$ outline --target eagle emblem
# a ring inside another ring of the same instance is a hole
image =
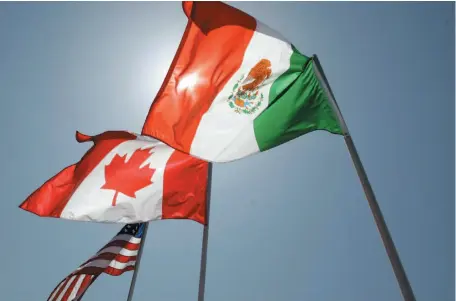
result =
[[[264,98],[263,93],[259,93],[259,86],[267,79],[271,76],[271,62],[267,59],[261,59],[249,72],[245,78],[243,74],[234,86],[230,95],[227,100],[230,107],[233,108],[236,113],[252,114],[256,112],[261,105]]]

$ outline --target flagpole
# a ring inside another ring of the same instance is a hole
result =
[[[131,282],[128,296],[127,301],[132,301],[134,291],[137,277],[139,271],[140,265],[141,260],[147,233],[149,222],[146,222],[144,228],[144,232],[142,236],[139,248],[134,271]]]
[[[206,223],[203,230],[202,249],[201,254],[200,273],[199,286],[198,297],[198,301],[204,301],[205,287],[206,274],[207,254],[208,243],[209,227],[210,205],[211,190],[212,182],[212,163],[208,163],[208,182],[206,194]]]
[[[405,301],[414,301],[416,300],[411,286],[408,279],[391,236],[376,198],[366,173],[347,126],[336,101],[318,58],[317,55],[313,55],[313,59],[315,63],[315,70],[317,77],[325,90],[332,106],[335,112],[343,133],[344,139],[363,188],[385,248],[388,255],[402,294]]]

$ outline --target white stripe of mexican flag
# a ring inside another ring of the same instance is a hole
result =
[[[203,158],[210,158],[215,161],[228,161],[244,157],[251,154],[259,152],[260,148],[256,139],[254,128],[254,121],[268,106],[269,92],[274,81],[285,73],[290,68],[290,58],[293,52],[291,45],[282,39],[274,37],[279,34],[274,32],[265,25],[257,22],[257,26],[249,43],[244,53],[241,65],[214,98],[209,108],[202,116],[189,152]],[[249,100],[244,97],[236,97],[237,93],[242,92],[242,86],[250,83],[254,84],[254,89],[248,90],[247,95],[251,95]],[[207,147],[207,141],[211,141],[211,147]],[[232,94],[231,101],[227,102]]]

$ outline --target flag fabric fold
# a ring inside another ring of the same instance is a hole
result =
[[[144,223],[139,223],[135,224],[128,224],[102,248],[92,257],[81,265],[73,272],[61,281],[50,294],[48,301],[74,301],[80,299],[97,277],[103,273],[114,276],[118,276],[127,271],[131,271],[135,269],[137,256],[140,246],[141,241],[143,237],[145,225]]]
[[[93,142],[94,144],[78,163],[65,168],[35,191],[21,204],[20,208],[40,216],[85,221],[127,223],[143,222],[161,219],[190,219],[203,224],[207,223],[205,214],[208,163],[178,151],[155,139],[123,131],[109,131],[92,137],[77,132],[76,137],[77,142]]]
[[[271,29],[251,16],[235,8],[221,2],[196,2],[184,1],[183,6],[184,12],[188,18],[187,26],[176,54],[165,79],[151,107],[141,134],[154,137],[181,151],[211,162],[225,162],[240,159],[253,154],[270,149],[307,133],[317,130],[324,130],[336,134],[342,133],[326,95],[314,71],[313,59],[302,54],[279,33]]]

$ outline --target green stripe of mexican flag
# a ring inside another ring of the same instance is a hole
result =
[[[142,133],[161,140],[174,148],[208,161],[223,162],[239,159],[258,152],[267,150],[305,134],[317,130],[325,130],[335,134],[341,134],[341,130],[325,94],[314,72],[314,64],[313,59],[303,55],[279,34],[245,13],[221,2],[183,2],[183,8],[189,20],[180,45],[167,76],[150,109]]]
[[[301,54],[293,46],[293,52],[290,58],[290,65],[289,69],[278,77],[272,84],[270,88],[268,108],[263,111],[253,122],[255,135],[260,151],[266,150],[293,139],[304,134],[317,130],[325,130],[335,134],[342,134],[341,129],[336,119],[326,94],[322,88],[314,72],[314,63],[312,59]]]

